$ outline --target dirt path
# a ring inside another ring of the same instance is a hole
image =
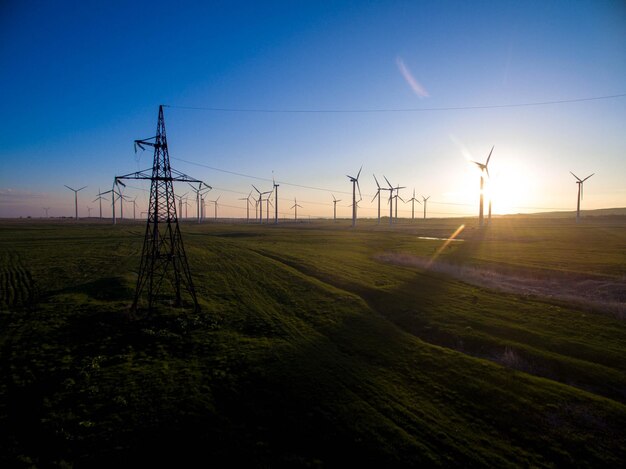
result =
[[[549,273],[528,271],[515,274],[496,269],[487,269],[470,266],[466,266],[438,261],[432,262],[427,258],[407,254],[395,253],[387,253],[376,256],[377,260],[398,265],[412,266],[427,270],[452,276],[456,279],[478,286],[525,295],[535,295],[541,297],[572,302],[614,315],[618,319],[626,319],[626,279],[618,280],[607,278],[596,278],[589,276],[573,275],[553,271]]]

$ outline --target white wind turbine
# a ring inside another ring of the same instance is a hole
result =
[[[298,207],[303,208],[301,205],[297,204],[297,201],[295,197],[294,200],[294,205],[291,207],[289,208],[294,209],[294,218],[297,223],[297,209]]]
[[[249,223],[249,214],[250,198],[252,193],[250,192],[248,196],[244,198],[240,198],[237,200],[246,200],[246,223]]]
[[[410,219],[414,220],[414,206],[415,202],[419,202],[417,203],[420,204],[422,203],[420,201],[416,199],[415,194],[415,189],[414,189],[412,198],[405,202],[405,203],[412,202],[412,218]]]
[[[262,200],[263,202],[262,196],[267,194],[271,194],[272,191],[268,191],[262,192],[257,188],[253,185],[251,186],[256,190],[259,195],[259,197],[257,202],[259,221],[259,223],[262,224],[262,213],[263,209]]]
[[[375,195],[372,200],[372,203],[377,197],[378,199],[378,224],[380,224],[380,219],[381,199],[381,191],[386,190],[391,190],[386,188],[381,188],[377,179],[375,175],[373,175],[374,178],[377,186],[377,190]]]
[[[337,203],[341,201],[341,199],[339,199],[339,200],[335,198],[334,194],[331,194],[333,198],[334,209],[334,213],[333,220],[336,221],[336,207]]]
[[[424,211],[423,218],[426,219],[426,211],[427,201],[430,197],[431,196],[425,197],[422,194],[422,197],[424,204],[423,203]]]

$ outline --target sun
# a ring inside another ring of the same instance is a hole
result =
[[[490,167],[490,177],[485,177],[484,197],[485,195],[485,213],[490,199],[492,202],[492,214],[511,214],[532,211],[529,205],[528,195],[532,193],[533,180],[527,169],[520,160],[514,159],[506,159],[499,162],[497,166]]]

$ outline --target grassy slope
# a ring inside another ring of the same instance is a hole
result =
[[[3,284],[13,286],[2,294],[13,301],[1,315],[0,422],[3,459],[47,465],[52,462],[98,463],[177,459],[201,455],[210,460],[298,465],[329,465],[345,463],[494,465],[615,464],[626,455],[626,443],[621,432],[626,423],[626,407],[621,403],[423,341],[458,347],[461,340],[471,352],[505,346],[536,351],[543,364],[552,352],[559,369],[574,361],[569,374],[584,382],[598,372],[601,379],[611,379],[596,392],[610,396],[621,385],[612,372],[623,375],[623,324],[601,315],[588,315],[532,300],[523,303],[513,296],[498,295],[417,271],[378,263],[371,256],[388,248],[428,254],[433,244],[416,242],[409,235],[351,234],[335,230],[260,230],[256,228],[186,227],[185,240],[204,313],[188,316],[164,307],[159,317],[129,322],[122,310],[132,297],[142,228],[22,225],[3,228],[0,234]],[[30,300],[38,303],[28,309],[19,305]]]

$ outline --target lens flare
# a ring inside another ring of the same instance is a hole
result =
[[[465,226],[466,225],[462,224],[456,230],[444,243],[434,254],[426,265],[426,269],[429,269],[434,262],[444,249],[464,230]]]

